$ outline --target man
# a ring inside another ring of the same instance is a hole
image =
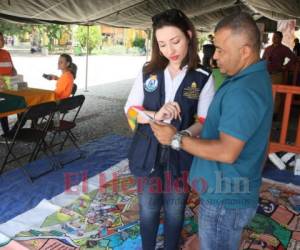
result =
[[[209,68],[211,67],[210,62],[210,61],[213,57],[214,51],[215,53],[215,48],[213,40],[214,40],[213,34],[212,36],[211,34],[208,36],[209,42],[210,43],[203,45],[203,56],[202,63],[204,67]]]
[[[272,74],[280,73],[287,68],[288,69],[294,64],[295,60],[295,56],[291,50],[286,46],[282,44],[282,40],[283,36],[281,31],[277,31],[273,33],[273,35],[272,40],[273,44],[267,47],[264,52],[263,57],[267,62],[268,71]],[[285,65],[284,66],[285,58],[289,58],[289,62]]]
[[[12,76],[17,75],[17,72],[14,66],[9,52],[8,51],[3,49],[4,45],[4,38],[3,33],[0,32],[0,79],[1,81],[1,76]],[[8,118],[6,117],[2,118],[0,118],[2,129],[4,133],[10,132],[9,131]]]
[[[174,127],[164,124],[150,123],[156,137],[161,144],[170,145],[174,149],[183,150],[195,156],[189,176],[189,183],[200,195],[199,231],[201,250],[238,250],[243,227],[255,216],[261,182],[261,174],[266,155],[272,118],[273,106],[271,84],[265,61],[260,61],[259,55],[260,49],[260,32],[251,16],[245,13],[240,13],[226,17],[218,23],[215,29],[215,42],[216,50],[214,55],[221,72],[228,76],[216,93],[209,110],[199,138],[179,134]]]
[[[299,57],[300,55],[300,46],[299,39],[297,38],[294,39],[294,45],[295,43],[293,50],[294,54]]]
[[[267,64],[268,70],[271,76],[272,84],[287,84],[283,80],[283,74],[284,70],[289,69],[295,64],[296,58],[292,51],[286,46],[282,44],[282,40],[283,36],[281,31],[277,31],[273,33],[272,40],[273,44],[267,47],[265,50],[262,58],[266,60]],[[274,115],[275,120],[279,119],[283,110],[282,109],[283,98],[279,95],[277,95],[275,100]],[[284,65],[285,60],[289,60],[287,64]]]

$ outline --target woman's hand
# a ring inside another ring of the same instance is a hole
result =
[[[176,102],[169,102],[165,104],[164,104],[159,111],[155,113],[155,120],[161,121],[166,120],[170,120],[180,118],[180,114],[181,110],[179,104]]]
[[[51,80],[58,80],[58,76],[54,75],[51,74]]]

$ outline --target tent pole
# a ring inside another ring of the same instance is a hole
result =
[[[88,60],[89,44],[89,25],[87,25],[87,32],[86,47],[86,68],[85,83],[85,87],[84,91],[86,92],[88,91],[87,86],[88,88]]]

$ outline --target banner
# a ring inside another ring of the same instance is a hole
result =
[[[292,20],[281,20],[277,22],[277,30],[282,32],[283,36],[283,38],[282,43],[289,47],[291,49],[293,49],[294,45],[295,32],[296,24],[296,20],[294,19]]]

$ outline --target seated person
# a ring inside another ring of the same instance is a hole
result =
[[[56,99],[61,99],[69,97],[71,95],[75,77],[76,77],[77,67],[72,61],[72,59],[70,55],[66,54],[61,54],[58,61],[58,67],[62,72],[62,76],[58,77],[54,75],[50,75],[49,79],[52,80],[57,80],[55,92]],[[19,121],[17,121],[17,122],[9,132],[14,133],[19,125]],[[26,124],[21,124],[21,128],[22,127]],[[32,124],[36,123],[35,122],[34,119]]]
[[[265,50],[262,58],[266,60],[269,73],[272,74],[282,72],[285,68],[289,69],[294,63],[296,59],[295,56],[291,50],[286,46],[282,44],[282,40],[283,36],[281,31],[277,31],[275,32],[274,32],[272,40],[273,44],[267,47]],[[284,64],[285,58],[289,58],[289,62],[285,65]]]
[[[17,72],[13,64],[10,53],[7,50],[3,49],[4,45],[4,37],[3,33],[0,32],[0,76],[12,76],[17,75]],[[8,133],[9,129],[8,118],[6,117],[2,117],[4,118],[0,118],[1,125],[2,127],[3,133]]]
[[[77,70],[77,66],[72,62],[72,59],[70,55],[66,54],[61,54],[58,61],[58,69],[62,70],[62,75],[59,77],[54,75],[50,75],[50,80],[57,80],[55,91],[56,99],[62,99],[66,98],[70,96],[72,92],[74,81],[76,77]]]

